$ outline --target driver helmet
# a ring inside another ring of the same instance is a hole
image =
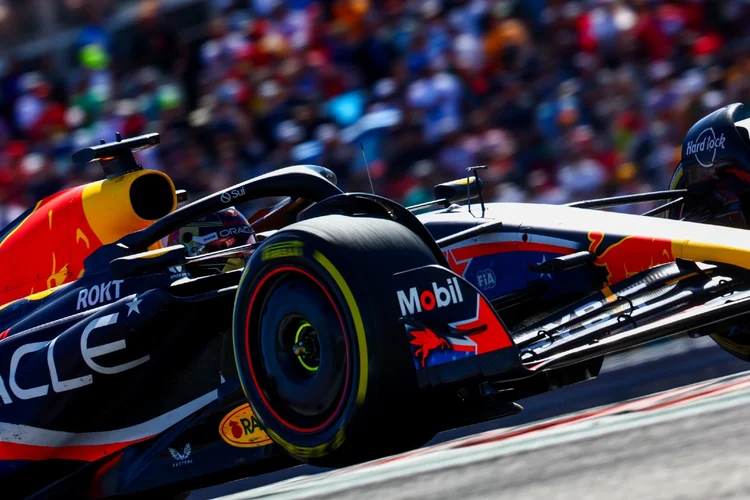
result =
[[[186,249],[187,256],[196,256],[256,242],[255,234],[247,220],[235,207],[230,207],[203,217],[171,233],[168,238],[168,245],[170,246],[182,244]]]

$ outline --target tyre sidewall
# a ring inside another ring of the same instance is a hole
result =
[[[342,251],[321,238],[304,231],[289,230],[278,234],[260,248],[249,261],[239,286],[234,313],[234,343],[237,366],[242,386],[254,412],[263,424],[267,433],[288,452],[301,460],[318,459],[342,448],[370,446],[376,447],[380,429],[372,427],[381,419],[386,421],[389,413],[396,410],[396,401],[406,405],[416,401],[416,374],[405,333],[400,349],[393,349],[393,341],[379,343],[377,335],[367,334],[399,327],[396,300],[386,300],[394,293],[390,287],[390,275],[371,272],[378,267],[378,262],[358,263],[353,255],[342,255]],[[257,285],[267,273],[281,266],[297,267],[312,275],[323,284],[335,302],[343,322],[348,348],[348,384],[340,410],[332,422],[320,431],[307,433],[291,429],[275,418],[263,402],[249,372],[245,334],[249,311],[248,305]],[[388,366],[375,369],[368,364],[370,359],[387,360]],[[387,387],[388,394],[382,394]],[[372,441],[366,438],[372,434]]]

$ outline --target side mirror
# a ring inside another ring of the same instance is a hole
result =
[[[187,262],[184,246],[179,245],[172,246],[117,258],[111,261],[109,265],[112,276],[116,279],[125,279],[132,276],[156,272],[160,270],[175,266],[181,266]]]
[[[436,185],[433,190],[436,200],[445,200],[448,202],[457,202],[469,200],[481,196],[481,191],[483,186],[482,181],[475,176],[467,178],[454,180]]]

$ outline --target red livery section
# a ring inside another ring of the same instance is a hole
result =
[[[4,303],[58,286],[64,283],[78,278],[83,271],[83,260],[94,250],[102,244],[87,221],[84,211],[82,196],[84,187],[80,186],[61,192],[42,200],[28,216],[17,224],[0,243],[0,273],[3,277],[4,288],[0,295],[0,304]]]
[[[138,440],[99,445],[63,446],[37,446],[18,443],[0,442],[0,460],[25,460],[36,461],[54,459],[83,461],[88,462],[94,461],[123,449],[131,445],[144,440],[148,438],[144,438]]]
[[[443,252],[452,270],[459,275],[464,276],[466,269],[471,263],[472,259],[485,256],[499,254],[515,252],[537,252],[561,255],[565,255],[573,253],[573,249],[561,246],[542,243],[523,241],[506,241],[472,244],[459,247]]]
[[[83,276],[85,259],[104,244],[112,243],[127,234],[144,228],[176,208],[176,198],[172,181],[161,172],[139,170],[115,177],[68,189],[43,199],[34,208],[12,223],[0,236],[0,274],[3,280],[0,296],[0,305],[74,281]],[[144,210],[141,199],[151,199],[155,201],[160,198],[162,206],[156,211]],[[160,248],[160,242],[155,242],[152,248]]]
[[[467,351],[476,354],[481,354],[511,346],[512,342],[508,333],[504,326],[499,321],[494,311],[484,298],[478,295],[478,309],[475,317],[470,319],[450,324],[450,325],[458,330],[466,333],[465,339],[469,341],[469,344],[463,344],[455,343],[454,339],[449,339],[453,341],[453,349],[459,351]]]

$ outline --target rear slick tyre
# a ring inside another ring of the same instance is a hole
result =
[[[433,436],[437,426],[426,408],[432,407],[418,388],[415,364],[404,328],[399,322],[399,312],[392,279],[394,273],[435,263],[435,258],[417,235],[391,220],[330,215],[294,224],[270,237],[253,255],[244,272],[235,301],[233,336],[236,362],[242,385],[250,405],[272,439],[298,460],[325,467],[344,466],[419,447]]]
[[[738,332],[723,331],[710,333],[710,337],[723,349],[734,356],[742,360],[750,362],[750,333],[738,328]],[[670,189],[683,189],[687,187],[687,183],[680,166],[678,166],[673,175],[670,185]],[[683,218],[686,212],[686,204],[682,203],[667,212],[666,218],[671,219],[679,220]]]

